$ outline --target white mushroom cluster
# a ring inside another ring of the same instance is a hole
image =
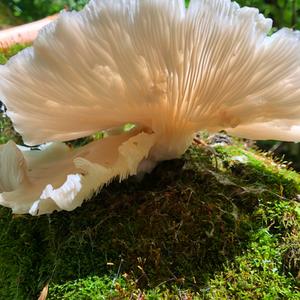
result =
[[[203,130],[214,132],[225,130],[237,136],[255,139],[277,139],[291,141],[300,141],[300,35],[297,31],[282,29],[270,36],[272,21],[264,17],[254,8],[242,7],[229,0],[192,0],[186,9],[183,0],[92,0],[81,12],[62,12],[57,20],[43,28],[32,46],[19,53],[4,66],[0,66],[0,98],[5,104],[16,129],[22,136],[27,145],[43,144],[40,151],[26,150],[11,142],[0,147],[0,204],[11,208],[15,214],[28,213],[38,215],[63,210],[73,210],[114,178],[124,179],[141,171],[150,171],[158,161],[176,158],[183,154],[191,143],[196,132]],[[109,128],[117,133],[72,150],[62,142],[87,136]],[[135,124],[135,128],[127,132],[117,129],[128,123]]]

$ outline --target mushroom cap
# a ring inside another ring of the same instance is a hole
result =
[[[105,185],[117,177],[121,180],[136,174],[140,163],[147,157],[154,142],[154,135],[133,131],[99,140],[77,149],[72,150],[62,143],[53,143],[43,146],[38,150],[20,150],[13,142],[0,146],[0,204],[12,208],[13,213],[20,214],[29,213],[33,215],[38,215],[63,210],[70,211],[81,205],[83,201],[89,199]]]
[[[211,131],[273,121],[286,130],[286,138],[289,139],[287,121],[290,126],[299,124],[299,63],[300,59],[299,32],[283,28],[269,37],[272,21],[265,18],[255,8],[241,7],[228,0],[192,0],[187,10],[182,0],[116,0],[92,0],[81,12],[62,12],[58,19],[42,29],[33,46],[21,52],[0,70],[0,95],[7,107],[16,128],[22,135],[26,143],[31,145],[54,141],[64,141],[89,135],[94,132],[132,122],[157,131],[170,132],[176,126],[176,131],[186,126],[191,131],[205,129]]]

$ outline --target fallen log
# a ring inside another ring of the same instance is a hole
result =
[[[23,44],[32,43],[37,36],[38,33],[40,29],[51,22],[57,18],[57,15],[53,15],[37,21],[22,25],[14,27],[8,29],[0,30],[0,49],[6,49],[10,47],[15,44]]]

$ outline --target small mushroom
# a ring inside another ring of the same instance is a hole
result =
[[[39,151],[25,151],[11,142],[0,147],[0,204],[12,208],[14,213],[30,213],[34,215],[49,213],[55,210],[73,210],[114,178],[124,179],[139,172],[151,171],[158,161],[180,157],[191,143],[198,130],[213,132],[224,130],[239,136],[256,139],[276,139],[294,141],[300,141],[300,49],[299,32],[284,28],[269,36],[272,21],[263,17],[256,8],[240,7],[234,2],[227,0],[192,0],[186,10],[183,0],[92,0],[81,12],[62,12],[59,18],[42,29],[32,47],[25,49],[0,68],[0,97],[5,104],[16,129],[28,145],[47,144]],[[85,146],[71,150],[63,142],[87,136],[96,132],[110,129],[114,134]],[[117,129],[128,123],[135,124],[135,128],[127,132]]]

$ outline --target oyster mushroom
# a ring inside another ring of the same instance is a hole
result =
[[[186,10],[183,0],[92,0],[81,12],[62,12],[57,20],[43,28],[32,46],[19,53],[0,69],[0,95],[16,128],[28,145],[49,143],[39,151],[24,151],[11,142],[0,148],[0,204],[12,208],[14,213],[30,213],[34,215],[49,213],[55,210],[73,210],[116,177],[122,180],[141,171],[151,171],[157,162],[178,157],[183,154],[199,130],[214,132],[225,130],[236,135],[258,139],[300,140],[300,51],[299,32],[283,28],[269,37],[272,21],[263,17],[256,8],[240,7],[235,3],[228,0],[192,0]],[[69,149],[63,142],[82,137],[110,128],[115,134],[77,149]],[[136,124],[135,128],[127,133],[117,129],[128,123]]]

